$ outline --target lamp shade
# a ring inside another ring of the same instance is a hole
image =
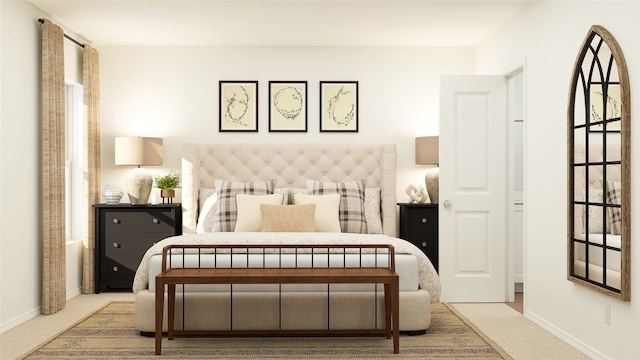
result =
[[[421,165],[439,165],[439,136],[429,136],[427,137],[417,137],[415,140],[415,163]]]
[[[160,138],[138,137],[116,137],[115,142],[115,165],[121,165],[138,166],[129,172],[125,180],[125,185],[126,191],[132,204],[146,204],[150,194],[153,183],[153,178],[149,172],[139,166],[159,166],[163,164],[163,157],[162,150],[163,140]]]
[[[115,165],[149,166],[161,166],[163,163],[163,138],[139,137],[115,137]]]

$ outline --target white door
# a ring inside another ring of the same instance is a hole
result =
[[[440,106],[439,248],[439,272],[442,283],[442,301],[453,302],[504,302],[506,294],[506,280],[507,178],[507,107],[506,80],[504,76],[464,75],[452,75],[441,77]]]

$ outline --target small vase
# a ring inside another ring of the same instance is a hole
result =
[[[104,189],[102,193],[102,195],[107,205],[108,204],[118,204],[123,196],[123,192],[119,184],[107,184]]]

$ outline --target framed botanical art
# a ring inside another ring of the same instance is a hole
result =
[[[605,91],[602,84],[590,84],[590,113],[591,115],[590,124],[591,122],[590,131],[600,132],[604,131],[604,125],[606,122],[606,131],[620,131],[621,127],[621,104],[620,85],[617,83],[608,83]]]
[[[241,131],[258,132],[258,111],[257,107],[258,101],[258,81],[219,81],[219,132],[230,131]]]
[[[358,132],[358,81],[320,81],[320,132]]]
[[[269,132],[307,132],[307,81],[269,81]]]

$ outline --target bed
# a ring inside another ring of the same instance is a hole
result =
[[[182,177],[183,235],[162,240],[148,250],[139,265],[134,281],[136,327],[143,334],[153,334],[155,327],[155,274],[159,273],[162,248],[169,244],[388,244],[394,245],[396,269],[400,276],[400,331],[419,332],[426,330],[431,324],[431,304],[440,300],[440,282],[434,267],[424,253],[412,244],[396,237],[396,147],[392,144],[329,145],[317,144],[189,144],[183,144]],[[202,330],[209,329],[323,329],[331,318],[331,328],[384,328],[384,295],[376,285],[318,285],[299,284],[286,286],[270,285],[234,285],[232,293],[229,285],[188,285],[179,289],[176,299],[176,329]],[[311,203],[314,209],[313,215],[299,215],[298,210],[309,208]],[[185,258],[184,266],[191,266],[194,258]],[[291,217],[301,217],[295,221],[281,221]],[[260,209],[261,217],[256,215],[256,203]]]

